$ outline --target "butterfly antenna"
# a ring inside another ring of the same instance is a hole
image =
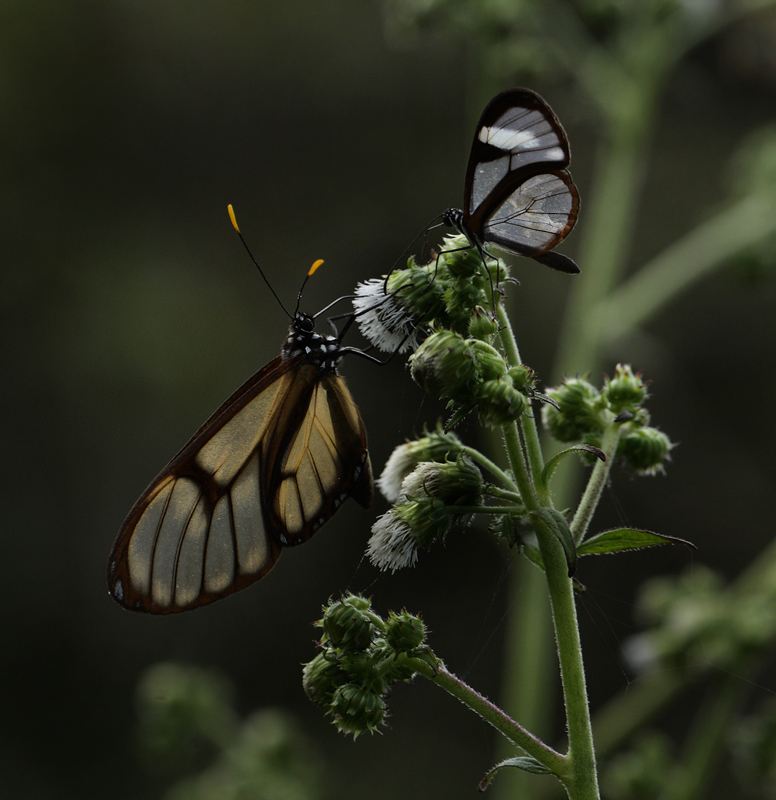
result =
[[[228,211],[231,222],[251,260],[259,271],[268,288],[286,314],[290,319],[294,319],[288,311],[280,298],[270,283],[258,262],[252,253],[239,228],[232,205],[228,203]]]
[[[301,302],[303,292],[306,284],[309,279],[325,261],[322,259],[317,259],[312,265],[308,271],[299,289],[295,311],[295,317],[298,312]]]

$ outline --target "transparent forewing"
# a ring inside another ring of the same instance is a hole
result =
[[[570,156],[565,132],[550,108],[537,94],[526,90],[514,90],[497,96],[485,109],[478,125],[471,153],[466,184],[465,213],[471,217],[493,193],[502,194],[498,185],[513,179],[517,183],[530,173],[559,170],[568,166]]]
[[[109,587],[114,597],[127,607],[137,610],[166,613],[200,606],[239,589],[266,574],[278,558],[280,547],[266,527],[262,494],[263,444],[281,413],[283,400],[294,378],[289,365],[278,358],[247,383],[220,408],[164,470],[135,504],[116,540],[109,564]]]
[[[111,595],[129,609],[157,613],[178,612],[204,605],[243,588],[264,575],[275,565],[283,546],[306,541],[336,510],[349,495],[366,507],[372,498],[372,476],[362,420],[343,379],[300,356],[287,360],[277,358],[251,379],[217,411],[147,489],[130,512],[118,536],[109,561],[108,578]]]
[[[579,202],[577,191],[567,172],[563,171],[555,174],[540,174],[527,179],[498,206],[482,226],[483,238],[509,252],[530,256],[541,254],[553,248],[570,232],[576,221]]]
[[[269,512],[271,524],[283,532],[282,544],[293,545],[307,540],[321,525],[325,523],[349,495],[366,507],[371,502],[372,486],[371,467],[366,447],[365,431],[357,408],[342,378],[336,375],[328,375],[312,384],[306,408],[297,425],[289,426],[290,436],[278,446],[282,456],[277,459],[272,485]],[[302,367],[296,381],[310,380],[312,367]]]

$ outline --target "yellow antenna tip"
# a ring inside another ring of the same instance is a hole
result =
[[[234,228],[239,234],[240,230],[237,223],[234,211],[232,204],[228,204],[228,211],[231,222]]]
[[[317,259],[312,265],[307,274],[308,278],[313,275],[320,266],[324,263],[324,259]]]

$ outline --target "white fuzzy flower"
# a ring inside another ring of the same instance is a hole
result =
[[[396,301],[396,294],[385,294],[386,278],[374,278],[356,285],[353,306],[361,333],[371,344],[384,352],[406,352],[416,349],[418,344],[418,334],[417,327],[407,310]]]
[[[415,468],[420,461],[424,459],[427,448],[425,442],[411,441],[397,446],[390,455],[380,476],[376,482],[379,490],[389,502],[396,503],[401,495],[402,484],[405,479]]]
[[[385,514],[378,518],[372,527],[372,535],[368,542],[367,555],[372,564],[383,571],[390,570],[394,572],[399,569],[417,564],[418,555],[418,544],[411,528],[407,522],[400,517],[394,507]]]

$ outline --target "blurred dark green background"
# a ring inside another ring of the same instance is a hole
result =
[[[275,705],[295,712],[325,758],[329,797],[472,797],[483,771],[498,758],[492,731],[447,696],[422,682],[395,690],[385,735],[346,740],[305,700],[299,666],[314,654],[312,622],[327,597],[347,588],[368,592],[381,612],[404,605],[425,615],[436,651],[465,679],[498,700],[506,583],[513,559],[475,528],[458,534],[406,574],[384,577],[361,560],[369,528],[384,500],[367,513],[350,502],[311,544],[286,554],[265,582],[190,616],[154,618],[124,613],[108,596],[104,577],[108,552],[125,514],[150,479],[233,389],[277,353],[288,323],[242,250],[225,214],[228,202],[278,293],[291,305],[305,271],[316,257],[327,261],[306,290],[304,307],[315,311],[362,280],[386,272],[425,223],[450,205],[459,205],[470,138],[479,110],[490,94],[507,86],[483,83],[472,47],[439,38],[403,48],[385,37],[381,3],[358,0],[258,2],[44,2],[10,0],[0,8],[0,234],[2,238],[3,516],[0,558],[4,631],[0,795],[17,798],[156,797],[165,780],[144,770],[136,755],[134,691],[141,672],[159,660],[179,660],[223,670],[235,683],[240,713]],[[596,526],[632,524],[695,540],[700,552],[664,551],[585,562],[579,577],[589,587],[580,609],[593,704],[629,684],[617,647],[635,628],[630,604],[642,578],[704,562],[734,576],[773,537],[776,284],[769,278],[735,265],[672,303],[642,334],[608,355],[607,369],[626,359],[653,380],[653,420],[680,443],[667,477],[634,481],[618,472]],[[749,47],[746,28],[707,45],[687,58],[664,99],[634,241],[634,263],[640,263],[709,214],[729,180],[728,155],[748,130],[776,117],[776,63]],[[363,414],[377,472],[395,444],[435,419],[440,410],[425,400],[398,359],[383,369],[353,358],[342,367]],[[518,264],[511,305],[523,356],[549,384],[554,345],[569,279],[527,262]],[[572,85],[531,83],[552,105],[569,133],[584,216],[598,132],[587,102]],[[764,695],[776,691],[776,678],[762,683]],[[562,249],[573,256],[578,230]]]

